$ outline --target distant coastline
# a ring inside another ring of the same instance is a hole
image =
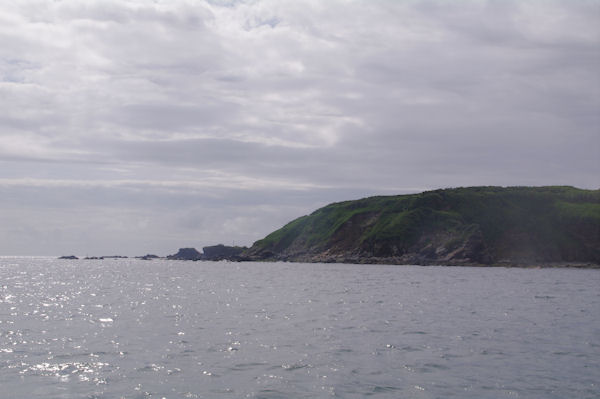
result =
[[[527,187],[499,187],[488,186],[436,190],[408,195],[373,197],[331,204],[293,221],[258,241],[243,254],[249,259],[336,263],[423,265],[534,267],[598,267],[600,263],[600,190],[585,190],[567,186]]]
[[[164,257],[171,260],[214,261],[276,261],[318,263],[514,267],[532,268],[537,267],[600,268],[600,190],[584,190],[566,186],[542,187],[472,187],[429,191],[418,194],[368,198],[331,204],[293,221],[256,242],[249,248],[245,247],[218,245],[203,247],[201,252],[193,248],[181,248],[177,253]],[[150,260],[160,257],[149,254],[135,258]],[[113,256],[88,257],[83,259],[106,259],[123,257]],[[61,259],[77,259],[71,255]]]
[[[153,255],[149,257],[145,255],[132,257],[124,256],[104,256],[78,257],[74,255],[59,256],[58,259],[67,260],[97,260],[120,259],[159,260],[171,260],[208,262],[213,261],[244,262],[279,262],[302,263],[316,263],[329,264],[333,263],[344,264],[379,265],[404,266],[415,266],[474,267],[493,267],[516,268],[560,268],[583,269],[600,269],[600,264],[594,263],[568,262],[551,262],[517,263],[505,262],[488,264],[466,263],[462,264],[424,263],[417,264],[411,263],[400,263],[395,259],[370,259],[366,261],[360,261],[341,259],[331,259],[321,260],[317,259],[295,260],[287,260],[269,259],[259,260],[247,258],[241,256],[221,257],[217,259],[211,259],[203,256],[196,259],[174,258],[172,254],[164,257]]]

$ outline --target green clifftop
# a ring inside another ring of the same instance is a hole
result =
[[[435,190],[412,195],[382,196],[331,204],[293,221],[254,244],[244,255],[249,260],[281,260],[319,262],[468,265],[473,264],[524,264],[569,262],[600,264],[600,190],[585,190],[563,186],[543,187],[476,187]]]

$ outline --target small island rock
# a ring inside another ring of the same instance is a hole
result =
[[[203,254],[202,259],[205,260],[215,261],[224,260],[236,261],[240,259],[241,254],[247,249],[246,247],[230,246],[226,246],[222,244],[216,245],[203,247]]]
[[[202,254],[199,252],[194,248],[180,248],[178,252],[176,254],[167,256],[167,259],[174,260],[198,260],[202,259]]]

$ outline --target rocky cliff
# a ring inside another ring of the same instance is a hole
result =
[[[172,255],[168,255],[166,258],[170,260],[191,260],[195,261],[203,259],[202,258],[202,254],[199,252],[194,248],[180,248],[177,253]]]
[[[218,245],[203,247],[203,255],[202,259],[205,260],[217,261],[222,260],[238,260],[243,251],[248,249],[247,247],[231,246],[226,246],[222,244],[218,244]]]
[[[430,191],[419,194],[368,198],[332,204],[295,220],[256,243],[242,255],[249,260],[280,260],[316,262],[379,263],[403,264],[489,265],[496,264],[515,265],[561,263],[579,263],[600,264],[600,190],[585,190],[561,186],[546,187],[474,187]]]
[[[203,252],[201,253],[194,248],[180,248],[176,254],[167,256],[167,259],[174,260],[191,260],[196,261],[200,260],[217,261],[222,260],[239,261],[241,253],[249,248],[245,247],[231,246],[226,246],[222,244],[203,247]]]

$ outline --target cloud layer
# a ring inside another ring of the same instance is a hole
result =
[[[565,184],[598,189],[600,172],[600,2],[596,1],[354,1],[118,1],[20,1],[0,5],[0,254],[61,254],[70,251],[93,254],[109,251],[131,254],[153,251],[166,254],[185,244],[198,247],[222,242],[248,245],[291,219],[332,201],[372,195],[413,192],[430,188],[472,185],[530,185]]]

